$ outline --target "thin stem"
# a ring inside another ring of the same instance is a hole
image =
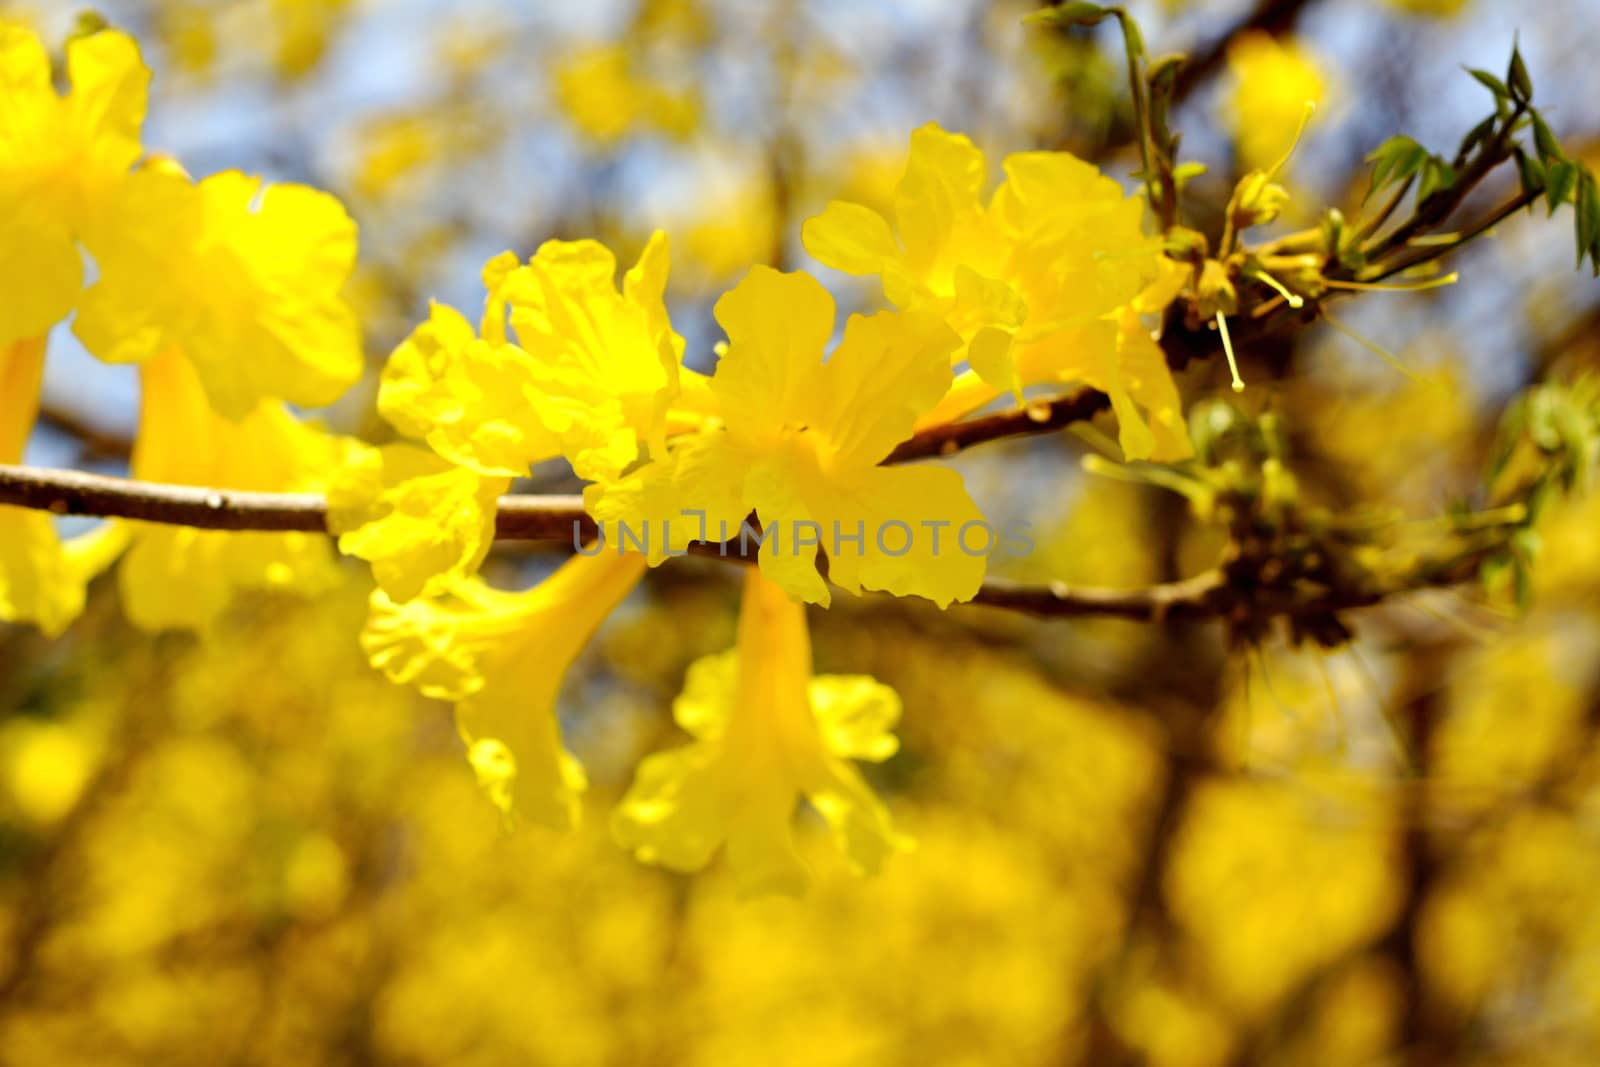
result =
[[[970,603],[1045,617],[1105,616],[1148,621],[1182,618],[1201,619],[1229,616],[1244,606],[1253,614],[1312,615],[1372,605],[1392,596],[1422,588],[1454,584],[1472,576],[1458,561],[1448,566],[1424,565],[1407,579],[1381,588],[1366,586],[1308,594],[1231,585],[1225,572],[1217,568],[1180,581],[1130,589],[1074,587],[1058,582],[1038,585],[989,578]],[[326,499],[313,494],[243,492],[145,482],[79,472],[0,464],[0,504],[65,514],[88,515],[224,531],[327,532]],[[497,538],[560,541],[593,536],[595,528],[577,496],[502,496],[496,523]],[[697,555],[738,563],[750,563],[751,557],[709,545]]]
[[[1141,72],[1139,51],[1134,46],[1134,31],[1130,31],[1130,16],[1123,8],[1107,8],[1117,19],[1122,33],[1132,99],[1135,112],[1135,122],[1142,170],[1150,204],[1162,220],[1164,229],[1172,226],[1171,207],[1157,182],[1157,176],[1151,162],[1151,146],[1148,90]]]
[[[1376,236],[1377,232],[1392,215],[1410,190],[1415,181],[1415,175],[1410,175],[1402,181],[1385,204],[1375,216],[1359,228],[1355,237],[1362,242],[1362,251],[1368,251],[1378,243]]]
[[[1362,273],[1362,282],[1376,282],[1437,259],[1456,250],[1492,229],[1519,210],[1523,209],[1543,195],[1542,190],[1528,190],[1511,199],[1482,220],[1447,244],[1426,246],[1411,255],[1386,264],[1377,264]]]

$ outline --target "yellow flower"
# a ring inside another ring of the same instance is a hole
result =
[[[1279,41],[1267,33],[1255,32],[1239,36],[1228,48],[1228,63],[1233,86],[1228,105],[1228,116],[1243,169],[1267,171],[1289,151],[1306,117],[1306,104],[1322,104],[1326,90],[1325,77],[1310,55],[1292,40]]]
[[[1020,399],[1024,387],[1045,382],[1082,381],[1110,395],[1121,423],[1123,448],[1130,458],[1176,459],[1189,454],[1177,394],[1164,364],[1129,369],[1120,354],[1138,343],[1125,337],[1128,309],[1159,311],[1152,294],[1172,295],[1160,240],[1143,232],[1144,202],[1069,153],[1016,153],[1005,160],[1006,178],[986,203],[980,197],[987,176],[984,155],[967,139],[930,124],[913,133],[909,159],[894,195],[894,226],[868,207],[837,201],[803,225],[804,246],[821,262],[851,274],[880,275],[887,298],[901,309],[927,309],[943,316],[965,342],[955,357],[970,367],[958,384],[959,402],[940,406],[940,418],[954,418],[1006,391]]]
[[[493,544],[498,498],[510,487],[510,478],[481,475],[420,448],[402,443],[376,448],[356,446],[333,478],[328,493],[328,528],[338,536],[339,551],[371,563],[376,584],[392,599],[403,602],[419,596],[440,594],[476,572]]]
[[[628,48],[620,44],[595,44],[574,50],[559,62],[554,71],[554,92],[558,104],[577,128],[602,146],[611,146],[638,128],[655,128],[679,138],[692,132],[699,122],[699,105],[692,92],[676,91],[639,75]]]
[[[276,492],[319,492],[341,463],[346,443],[296,419],[278,402],[264,402],[237,423],[212,410],[195,369],[175,351],[167,351],[142,366],[140,430],[132,459],[132,473],[137,478],[166,483]],[[130,524],[130,546],[118,572],[125,612],[135,624],[147,629],[208,629],[241,590],[280,590],[313,595],[331,588],[337,580],[336,559],[324,534],[302,532],[236,532],[138,523]]]
[[[175,347],[192,362],[213,408],[230,419],[243,419],[265,398],[309,406],[333,403],[359,376],[363,365],[359,324],[341,293],[356,258],[356,225],[331,195],[298,185],[263,186],[261,179],[227,171],[194,184],[170,167],[148,167],[127,180],[118,205],[119,223],[93,246],[101,277],[84,295],[73,329],[89,350],[109,363],[139,362]]]
[[[808,877],[792,840],[791,823],[803,795],[827,822],[853,871],[875,874],[889,854],[910,844],[894,831],[888,812],[849,760],[881,762],[898,750],[892,730],[901,712],[895,691],[864,676],[813,676],[804,609],[752,567],[747,574],[736,650],[697,660],[673,709],[678,724],[696,739],[690,745],[644,759],[631,788],[612,815],[612,835],[641,861],[688,873],[704,868],[725,844],[728,865],[743,893],[803,893]]]
[[[34,623],[50,637],[59,634],[82,611],[85,581],[75,575],[48,513],[13,507],[0,507],[0,621]],[[36,415],[39,384],[46,344],[41,338],[0,347],[0,463],[20,463]]]
[[[555,707],[563,675],[599,625],[642,577],[646,565],[640,556],[606,551],[572,558],[543,583],[523,592],[496,591],[475,578],[458,584],[448,595],[397,604],[381,591],[375,592],[362,643],[372,664],[397,684],[413,685],[427,697],[455,702],[457,726],[468,749],[468,758],[491,801],[509,818],[525,819],[559,829],[571,828],[579,817],[579,796],[587,784],[580,764],[562,747]]]
[[[991,537],[958,472],[942,467],[879,467],[879,462],[910,433],[917,414],[936,403],[950,385],[949,354],[960,341],[937,317],[917,311],[850,317],[841,343],[825,363],[823,354],[834,327],[834,301],[814,277],[758,266],[718,301],[714,313],[730,339],[709,386],[721,415],[701,432],[672,439],[670,450],[624,478],[589,487],[585,507],[622,544],[629,530],[655,565],[693,540],[733,538],[753,509],[763,525],[761,570],[796,598],[827,605],[830,591],[815,567],[816,550],[827,550],[831,581],[854,594],[865,588],[926,597],[942,605],[972,597],[981,582]]]
[[[683,340],[672,331],[663,299],[669,264],[666,236],[657,231],[617,290],[615,256],[597,241],[547,241],[524,267],[508,252],[490,261],[483,272],[488,298],[478,337],[464,317],[441,304],[397,349],[384,369],[379,409],[401,432],[424,440],[441,456],[485,475],[523,476],[531,464],[564,453],[581,478],[611,477],[638,459],[640,443],[664,439],[668,409],[678,393]],[[506,339],[507,311],[519,345]]]
[[[149,74],[131,37],[107,30],[75,38],[67,47],[68,95],[59,97],[53,88],[49,59],[37,35],[17,24],[0,21],[0,210],[0,319],[0,345],[43,335],[70,312],[79,297],[83,273],[78,241],[92,241],[118,186],[141,153],[140,130],[145,112]]]
[[[698,382],[690,402],[705,407],[703,380],[679,367],[684,342],[671,328],[663,298],[669,263],[666,236],[657,232],[617,289],[615,258],[596,241],[547,241],[525,266],[509,251],[489,261],[484,268],[485,309],[478,331],[456,310],[435,303],[428,319],[399,345],[382,371],[378,409],[401,433],[426,442],[432,452],[404,444],[358,451],[330,492],[330,525],[343,552],[370,561],[380,587],[395,601],[443,593],[477,570],[493,541],[496,500],[534,463],[564,454],[581,478],[614,477],[639,458],[642,443],[663,451],[669,410],[685,379]],[[507,318],[519,342],[508,340]]]

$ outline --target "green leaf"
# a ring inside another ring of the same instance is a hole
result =
[[[1579,187],[1575,199],[1575,207],[1578,254],[1578,266],[1581,266],[1584,256],[1588,256],[1597,276],[1600,276],[1600,194],[1593,174],[1585,167],[1580,167]]]
[[[1556,209],[1570,198],[1576,189],[1580,174],[1578,164],[1563,160],[1552,165],[1547,172],[1547,183],[1545,192],[1549,214],[1553,215]]]
[[[1537,111],[1531,111],[1530,115],[1534,131],[1534,138],[1541,160],[1547,163],[1566,159],[1565,153],[1559,142],[1541,116]]]
[[[1365,158],[1367,162],[1375,164],[1367,197],[1390,182],[1406,180],[1416,174],[1430,156],[1427,150],[1410,137],[1399,135],[1388,139]]]
[[[1524,103],[1531,101],[1533,94],[1533,88],[1528,71],[1518,48],[1514,45],[1506,80],[1512,92],[1518,100]]]
[[[1510,92],[1504,82],[1489,72],[1478,68],[1465,68],[1470,75],[1487,88],[1494,95],[1497,100],[1509,99]]]
[[[1539,161],[1529,156],[1520,147],[1514,150],[1514,159],[1518,168],[1523,192],[1530,196],[1544,191],[1547,183],[1544,165]]]

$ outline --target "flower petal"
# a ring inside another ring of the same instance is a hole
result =
[[[902,260],[903,254],[886,220],[879,213],[861,205],[837,200],[830,202],[821,214],[806,220],[802,226],[802,242],[807,251],[825,265],[852,275],[881,274],[889,264]]]
[[[371,562],[376,583],[393,599],[402,603],[419,595],[442,592],[476,572],[493,542],[498,497],[509,488],[509,478],[483,476],[413,446],[396,445],[361,450],[328,489],[329,530],[339,535],[339,551]]]

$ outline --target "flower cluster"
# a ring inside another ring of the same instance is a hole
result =
[[[363,368],[359,326],[342,293],[356,259],[356,226],[336,199],[315,190],[226,171],[195,182],[170,158],[146,153],[140,141],[150,76],[131,37],[111,29],[88,30],[66,46],[67,93],[57,95],[46,50],[35,33],[1,22],[0,210],[6,218],[0,256],[8,298],[0,312],[0,377],[7,383],[0,415],[0,461],[17,462],[34,420],[47,337],[70,314],[77,339],[97,358],[141,365],[141,417],[131,470],[136,476],[164,482],[270,490],[321,490],[341,464],[343,443],[290,416],[285,404],[327,405],[358,379]],[[47,516],[0,508],[0,618],[31,622],[57,633],[82,609],[85,582],[128,548],[119,579],[129,616],[140,625],[201,629],[215,619],[235,589],[265,587],[316,589],[324,585],[334,560],[321,539],[295,534],[227,534],[139,525],[111,526],[62,546]],[[93,257],[98,278],[86,288],[85,253]]]
[[[852,761],[881,761],[894,753],[898,697],[868,677],[813,678],[804,605],[828,606],[832,588],[926,598],[942,608],[973,598],[985,576],[987,550],[973,551],[967,532],[988,527],[958,472],[939,465],[884,466],[906,439],[1044,383],[1085,382],[1110,395],[1128,457],[1171,459],[1189,454],[1177,392],[1149,328],[1183,277],[1144,227],[1144,201],[1066,153],[1021,153],[1005,160],[1006,179],[985,201],[985,157],[965,138],[929,125],[915,133],[890,222],[866,208],[837,201],[803,227],[805,244],[824,265],[879,277],[892,308],[838,320],[833,297],[812,275],[754,266],[714,305],[726,340],[709,375],[691,368],[667,310],[668,238],[657,232],[620,279],[614,253],[593,240],[549,240],[526,259],[508,251],[485,264],[479,321],[437,303],[383,365],[376,404],[396,438],[378,446],[330,435],[290,410],[331,404],[363,374],[360,328],[342,293],[356,260],[356,226],[334,197],[229,171],[198,180],[139,141],[149,76],[131,39],[110,29],[84,33],[67,45],[68,94],[57,95],[43,45],[26,29],[0,28],[0,206],[8,214],[0,263],[13,296],[0,311],[0,461],[17,461],[32,423],[47,334],[64,320],[95,357],[141,366],[141,420],[131,473],[154,482],[324,494],[340,551],[370,562],[377,585],[362,642],[373,664],[395,682],[452,703],[471,767],[503,817],[566,829],[578,819],[585,772],[563,745],[556,709],[563,676],[594,632],[648,570],[691,546],[754,531],[761,551],[747,573],[737,648],[693,665],[674,713],[693,743],[646,759],[611,822],[617,840],[645,862],[699,870],[721,849],[745,889],[795,891],[806,881],[789,826],[802,798],[823,816],[853,868],[869,872],[907,844]],[[118,555],[127,613],[142,627],[206,630],[240,589],[324,590],[337,573],[329,544],[312,534],[234,533],[120,523],[63,547],[45,515],[0,509],[0,615],[59,632],[82,605],[84,582]],[[495,537],[497,499],[536,464],[559,458],[585,483],[584,506],[602,533],[545,581],[521,592],[491,588],[477,574]],[[96,280],[85,289],[84,252],[93,257]]]

